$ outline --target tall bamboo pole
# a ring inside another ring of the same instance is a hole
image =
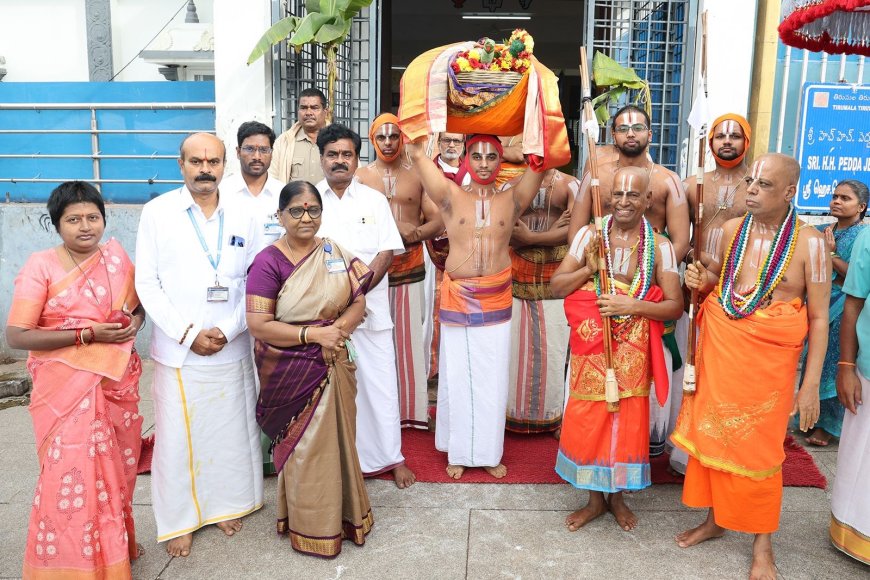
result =
[[[598,236],[598,270],[599,284],[602,294],[611,292],[607,269],[606,250],[604,243],[603,228],[603,217],[597,161],[595,152],[596,138],[591,132],[586,130],[586,124],[592,122],[597,129],[596,117],[592,106],[591,87],[588,62],[585,47],[581,47],[580,54],[580,68],[582,88],[582,99],[584,116],[583,132],[586,136],[589,155],[590,186],[593,202],[594,227]],[[604,352],[606,369],[605,382],[605,397],[608,411],[616,413],[619,409],[619,395],[618,386],[613,365],[612,342],[612,330],[609,318],[602,317]]]

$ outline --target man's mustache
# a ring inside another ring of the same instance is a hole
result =
[[[331,169],[334,171],[340,169],[347,171],[349,170],[349,165],[345,164],[339,164],[334,164]]]
[[[199,182],[200,181],[207,181],[214,182],[216,181],[216,177],[214,175],[210,174],[199,174],[195,179],[195,181]]]

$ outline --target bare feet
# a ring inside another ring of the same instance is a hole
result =
[[[242,529],[242,523],[241,519],[234,519],[216,523],[216,526],[221,530],[228,536],[232,536],[238,532]]]
[[[681,532],[674,537],[679,547],[686,548],[711,539],[722,537],[725,533],[725,529],[715,524],[713,511],[709,510],[707,519],[700,525],[694,528]]]
[[[632,511],[627,506],[624,501],[622,492],[611,493],[608,499],[607,504],[617,523],[623,530],[630,531],[636,527],[638,519]]]
[[[607,503],[605,501],[603,493],[592,491],[589,495],[589,499],[586,506],[570,514],[566,517],[565,523],[568,531],[573,532],[584,526],[608,511]]]
[[[777,571],[775,563],[770,534],[757,534],[753,546],[753,560],[750,575],[750,580],[776,580],[777,576]]]
[[[168,541],[166,548],[168,554],[173,557],[186,557],[190,554],[190,550],[192,542],[192,533],[189,533],[182,536],[174,538]]]
[[[806,438],[807,444],[814,446],[824,447],[828,446],[832,438],[831,434],[821,428],[817,428]]]
[[[494,467],[483,467],[484,470],[492,476],[497,479],[501,479],[507,475],[507,468],[502,463]]]
[[[448,465],[446,469],[448,476],[453,479],[457,480],[461,478],[466,468],[464,466],[456,465]]]
[[[396,486],[400,489],[404,489],[414,484],[416,480],[415,475],[410,469],[406,467],[404,463],[403,463],[392,470]]]

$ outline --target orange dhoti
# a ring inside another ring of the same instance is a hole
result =
[[[605,400],[605,363],[602,319],[596,303],[596,294],[590,281],[581,289],[565,298],[565,310],[571,330],[571,364],[569,382],[569,398],[562,421],[562,429],[555,470],[562,478],[577,488],[610,493],[626,490],[639,490],[651,485],[649,457],[649,394],[652,378],[663,379],[667,376],[661,338],[663,323],[635,316],[620,324],[613,324],[613,364],[619,388],[619,412],[609,412]],[[653,285],[645,299],[656,302],[662,299],[662,289]],[[667,381],[656,380],[657,384],[667,385]]]
[[[798,361],[808,329],[806,310],[799,299],[788,302],[776,302],[740,321],[728,318],[715,295],[711,293],[699,313],[699,341],[696,354],[699,373],[696,394],[684,399],[672,441],[690,455],[682,501],[690,507],[713,507],[716,525],[729,529],[750,533],[772,533],[778,528],[782,495],[781,467],[784,460],[783,442],[794,397],[794,387]]]

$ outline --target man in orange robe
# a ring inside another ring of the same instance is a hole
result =
[[[766,154],[753,163],[746,197],[747,215],[724,223],[723,238],[731,241],[709,265],[709,269],[697,261],[686,269],[686,285],[703,293],[716,289],[705,301],[699,314],[699,338],[696,363],[699,371],[696,394],[685,396],[672,441],[690,455],[682,499],[689,507],[710,507],[705,523],[676,535],[677,544],[684,548],[724,534],[726,529],[755,534],[751,579],[777,578],[771,539],[779,523],[782,493],[783,440],[790,414],[800,413],[800,429],[812,428],[819,416],[819,380],[827,343],[827,325],[832,266],[821,233],[801,225],[790,202],[795,194],[801,168],[793,158],[779,154]],[[798,358],[808,335],[808,354],[803,382],[795,398],[794,389]]]

